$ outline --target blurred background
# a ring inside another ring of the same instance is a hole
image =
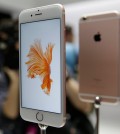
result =
[[[0,53],[4,53],[6,54],[6,50],[12,48],[12,44],[17,44],[18,41],[18,28],[17,21],[21,10],[34,7],[42,6],[50,4],[59,3],[64,5],[65,6],[66,16],[66,24],[71,26],[73,29],[74,39],[74,43],[79,49],[79,42],[78,37],[79,39],[78,26],[80,17],[85,14],[98,12],[103,11],[117,10],[120,11],[120,0],[72,0],[0,0]],[[114,134],[119,134],[120,132],[120,104],[113,105],[109,105],[105,104],[107,105],[101,105],[100,110],[100,134],[107,134],[105,133]],[[96,120],[95,113],[93,112],[89,117],[94,127]],[[13,67],[14,61],[12,64],[8,62],[12,59],[8,59],[7,63],[7,66],[17,69],[19,65],[17,62]],[[0,59],[0,63],[2,63],[5,56],[0,54],[1,58]],[[18,56],[16,56],[16,55],[12,57],[13,59]],[[6,31],[9,35],[5,35]],[[17,51],[17,45],[15,47]]]

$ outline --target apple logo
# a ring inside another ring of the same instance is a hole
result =
[[[99,42],[101,41],[101,35],[98,31],[98,33],[94,35],[94,41]]]

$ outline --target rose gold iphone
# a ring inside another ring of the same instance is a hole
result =
[[[98,96],[102,98],[102,102],[115,103],[117,102],[119,98],[120,82],[120,24],[119,13],[115,11],[110,11],[112,12],[107,12],[95,14],[87,15],[81,18],[79,23],[80,29],[80,36],[79,34],[80,41],[80,45],[79,66],[80,86],[80,95],[81,99],[88,101],[94,101],[96,96]]]
[[[28,121],[34,122],[50,126],[59,127],[63,126],[65,123],[65,59],[65,40],[64,42],[65,12],[63,6],[59,4],[54,4],[56,5],[52,5],[30,9],[25,10],[21,12],[19,17],[20,41],[20,113],[22,118]]]

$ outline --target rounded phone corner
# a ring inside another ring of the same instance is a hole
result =
[[[28,121],[26,118],[25,114],[24,116],[23,108],[20,108],[20,116],[24,121]]]
[[[62,116],[64,117],[59,118],[54,122],[52,126],[57,127],[55,128],[60,128],[64,126],[66,123],[66,116]],[[57,122],[57,120],[58,120],[58,121]],[[55,122],[56,122],[56,123],[55,124]]]
[[[27,10],[27,9],[23,10],[22,10],[19,15],[19,21],[21,17],[22,18],[25,13]]]
[[[65,14],[65,9],[63,5],[58,3],[53,5],[57,7],[55,8],[57,8]]]
[[[27,121],[24,117],[22,113],[20,111],[20,116],[23,120]]]
[[[66,123],[66,119],[57,127],[59,128],[63,127]]]
[[[62,4],[58,3],[57,4],[53,4],[55,5],[59,7],[60,7],[60,10],[61,8],[64,9],[64,6]]]

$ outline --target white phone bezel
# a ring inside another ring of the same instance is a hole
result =
[[[20,73],[20,113],[21,117],[25,120],[42,124],[50,126],[59,127],[63,126],[65,123],[65,110],[66,112],[65,105],[65,38],[64,40],[65,32],[65,13],[64,8],[62,5],[58,4],[53,4],[55,5],[49,5],[47,6],[34,8],[25,10],[20,13],[19,18],[19,30],[20,28],[20,24],[23,23],[38,21],[45,20],[49,19],[60,18],[61,22],[60,24],[61,30],[60,36],[61,36],[61,56],[61,92],[61,108],[62,106],[61,113],[59,114],[53,113],[37,110],[29,109],[21,107],[21,80],[22,76],[21,75],[21,70]],[[20,35],[20,29],[19,31],[19,40],[21,46]],[[22,69],[20,63],[20,70]],[[20,51],[20,56],[21,54],[21,49]],[[20,57],[20,61],[21,63],[21,59]],[[36,15],[37,14],[39,15]]]

